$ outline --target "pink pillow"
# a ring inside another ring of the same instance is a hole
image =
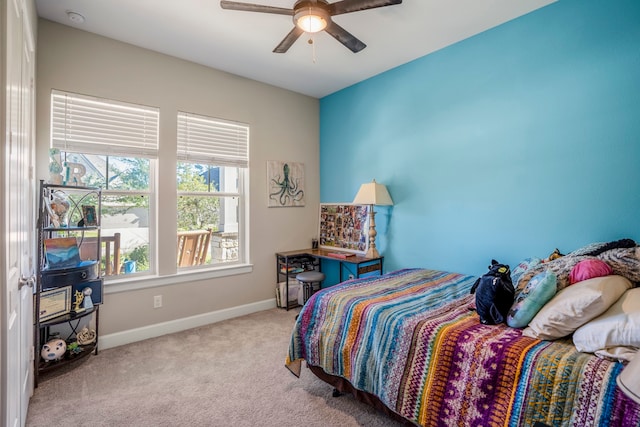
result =
[[[570,273],[569,279],[571,285],[581,281],[593,278],[607,276],[612,274],[612,268],[606,263],[598,259],[589,259],[578,262],[573,268]]]

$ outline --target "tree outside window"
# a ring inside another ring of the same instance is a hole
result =
[[[239,199],[238,186],[238,168],[225,167],[185,162],[179,162],[177,168],[177,178],[178,198],[177,205],[178,245],[178,267],[188,267],[226,263],[238,261],[238,203]]]

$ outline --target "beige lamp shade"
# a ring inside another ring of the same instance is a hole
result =
[[[377,183],[374,178],[373,182],[362,184],[353,201],[354,204],[379,205],[393,205],[393,202],[385,185]]]
[[[640,352],[639,352],[623,370],[617,379],[617,383],[621,390],[629,397],[636,402],[640,404]]]

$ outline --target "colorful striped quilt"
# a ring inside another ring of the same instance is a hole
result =
[[[294,374],[299,375],[302,361],[321,368],[328,374],[345,378],[356,388],[375,395],[390,409],[413,423],[424,426],[531,426],[537,421],[556,426],[640,426],[640,407],[619,391],[614,381],[624,365],[601,359],[589,354],[577,352],[570,339],[549,342],[523,337],[520,330],[501,325],[482,325],[472,307],[474,296],[468,293],[476,277],[452,273],[421,269],[405,269],[379,276],[345,282],[316,293],[302,309],[294,328],[286,364]]]

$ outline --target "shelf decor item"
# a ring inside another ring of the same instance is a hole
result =
[[[46,208],[50,218],[51,224],[55,227],[68,227],[68,220],[67,215],[70,207],[70,203],[67,197],[63,192],[57,191],[53,191],[49,197],[44,202]]]
[[[84,224],[84,226],[97,226],[97,219],[96,210],[94,205],[82,205],[82,209]]]
[[[42,358],[46,362],[62,359],[64,357],[67,347],[66,342],[61,339],[57,338],[51,340],[44,344],[42,348],[40,353]]]
[[[77,335],[77,340],[78,344],[83,345],[88,345],[94,343],[96,340],[97,334],[96,336],[96,331],[92,329],[91,330],[86,327],[84,327]]]
[[[86,173],[86,169],[84,165],[77,163],[65,161],[63,169],[64,169],[63,185],[80,186],[84,186],[82,179]]]
[[[49,269],[56,269],[74,267],[78,266],[81,262],[77,240],[75,237],[63,237],[59,238],[52,238],[44,240],[45,249],[48,266]]]
[[[67,286],[47,291],[40,292],[40,296],[39,319],[41,323],[51,319],[70,313],[71,307],[71,286]]]
[[[62,177],[61,173],[63,170],[61,159],[60,149],[56,148],[51,148],[49,151],[49,183],[58,185],[62,184]]]
[[[84,298],[84,294],[82,291],[76,290],[73,297],[73,312],[76,313],[80,313],[85,310],[84,306],[82,305]]]
[[[86,287],[82,290],[83,296],[84,294],[83,303],[83,308],[86,310],[94,309],[92,308],[94,307],[91,296],[93,291],[91,287]]]

